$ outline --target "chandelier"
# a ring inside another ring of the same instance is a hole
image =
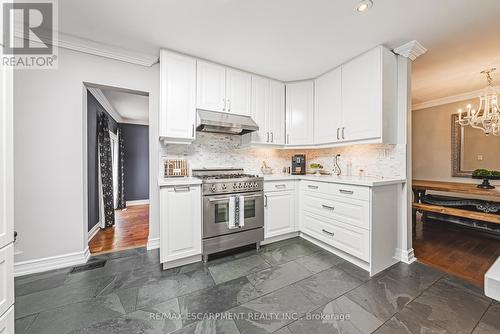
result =
[[[470,104],[467,105],[465,113],[462,109],[458,109],[459,118],[458,123],[463,127],[469,125],[474,128],[480,129],[487,135],[491,135],[500,136],[500,110],[498,104],[498,96],[499,92],[492,84],[493,80],[490,74],[497,69],[496,68],[493,68],[482,71],[481,73],[486,75],[488,85],[482,92],[479,98],[479,106],[477,110],[473,108]]]

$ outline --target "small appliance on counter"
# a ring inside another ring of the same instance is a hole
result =
[[[306,158],[305,154],[297,154],[292,157],[291,175],[305,175],[306,173]]]
[[[188,164],[186,160],[182,159],[166,159],[164,165],[165,169],[164,172],[164,176],[167,177],[187,177],[189,173],[188,168]]]

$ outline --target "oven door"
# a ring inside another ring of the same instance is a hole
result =
[[[212,196],[208,195],[203,197],[203,238],[213,237],[242,231],[256,228],[263,227],[264,223],[264,215],[263,192],[254,192],[252,193],[214,195]],[[230,229],[228,226],[229,222],[229,216],[230,212],[229,205],[229,199],[233,196],[244,196],[244,226]]]

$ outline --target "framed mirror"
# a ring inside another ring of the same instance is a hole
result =
[[[458,114],[452,114],[451,119],[451,153],[452,177],[471,177],[474,170],[479,168],[491,170],[500,170],[500,136],[486,135],[482,130],[473,128],[469,126],[462,127],[458,122]]]

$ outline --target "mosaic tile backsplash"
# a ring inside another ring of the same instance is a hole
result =
[[[348,175],[346,170],[350,169],[352,175],[359,175],[359,169],[363,170],[365,176],[371,176],[395,178],[404,176],[405,149],[403,145],[383,145],[379,144],[355,145],[334,148],[312,149],[278,149],[269,147],[241,145],[241,136],[205,133],[198,132],[196,140],[190,145],[167,144],[161,146],[161,162],[165,159],[187,159],[190,169],[218,167],[243,167],[247,173],[259,174],[263,160],[272,168],[274,174],[280,174],[283,168],[290,165],[292,155],[300,153],[306,154],[306,160],[307,166],[312,163],[321,163],[326,171],[331,172],[333,168],[334,156],[340,154],[340,166],[344,175]]]

